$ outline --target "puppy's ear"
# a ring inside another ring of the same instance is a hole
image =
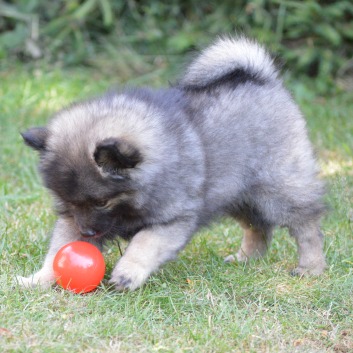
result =
[[[133,146],[129,143],[121,139],[109,138],[104,140],[97,144],[94,154],[94,158],[97,165],[101,167],[106,172],[113,174],[117,174],[117,171],[122,169],[133,168],[140,162],[142,161],[142,157],[138,149]]]
[[[46,127],[33,127],[22,133],[21,134],[23,138],[25,143],[32,148],[39,151],[44,151],[46,147],[46,143],[49,133]]]

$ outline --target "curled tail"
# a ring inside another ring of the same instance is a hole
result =
[[[224,37],[218,39],[215,43],[204,50],[191,64],[186,71],[186,73],[179,83],[186,89],[202,89],[228,82],[234,85],[250,81],[261,84],[274,80],[277,76],[277,70],[269,53],[259,44],[244,37],[230,38],[232,37]]]

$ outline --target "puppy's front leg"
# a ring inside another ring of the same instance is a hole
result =
[[[110,282],[115,285],[116,289],[121,290],[128,289],[133,290],[141,286],[154,271],[155,271],[164,263],[175,258],[178,252],[186,245],[195,229],[195,222],[182,222],[178,221],[170,224],[154,226],[150,228],[142,230],[133,237],[125,253],[114,268]]]
[[[53,261],[56,254],[60,248],[70,242],[78,240],[80,238],[80,234],[74,224],[73,219],[69,218],[59,218],[56,223],[53,231],[52,238],[50,244],[49,250],[45,258],[42,268],[37,272],[28,277],[17,276],[16,279],[19,284],[24,287],[30,288],[38,286],[45,288],[53,284],[55,278],[53,268]]]

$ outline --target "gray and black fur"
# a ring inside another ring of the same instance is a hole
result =
[[[290,95],[284,87],[270,56],[260,45],[245,38],[221,38],[204,51],[189,67],[177,85],[167,89],[129,89],[72,105],[56,114],[46,127],[30,129],[22,135],[26,143],[40,152],[40,171],[47,186],[56,200],[58,219],[53,233],[51,245],[42,269],[29,278],[18,277],[19,282],[27,286],[38,284],[47,285],[53,282],[52,260],[58,249],[68,242],[83,239],[101,245],[105,240],[120,236],[130,241],[128,248],[113,270],[111,281],[118,289],[136,289],[165,262],[173,259],[200,227],[221,216],[228,215],[238,220],[244,229],[244,237],[237,257],[239,261],[264,255],[269,245],[274,227],[287,227],[296,240],[299,254],[299,264],[294,272],[298,274],[320,274],[325,268],[322,237],[319,229],[321,217],[325,210],[323,202],[324,189],[308,137],[305,121]]]

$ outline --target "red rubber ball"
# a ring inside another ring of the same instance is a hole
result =
[[[103,256],[97,247],[89,243],[81,241],[75,241],[67,244],[60,249],[56,255],[53,262],[53,267],[57,284],[70,291],[76,293],[85,293],[94,290],[99,284],[104,277],[105,269],[105,264]]]

